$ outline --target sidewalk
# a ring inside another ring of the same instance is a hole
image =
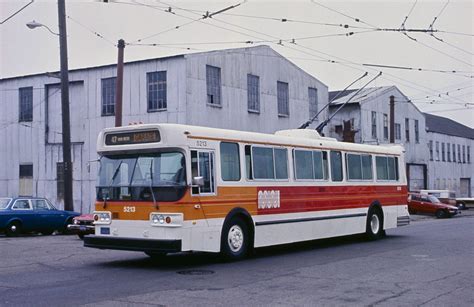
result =
[[[427,215],[411,214],[410,216],[410,220],[411,222],[415,222],[424,220],[433,219],[438,219],[433,215]],[[452,218],[459,218],[470,217],[474,217],[474,208],[471,208],[467,210],[460,210],[460,214],[458,214]]]

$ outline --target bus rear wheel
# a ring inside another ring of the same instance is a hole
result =
[[[237,217],[233,217],[224,226],[222,233],[221,240],[221,253],[224,258],[228,260],[239,260],[244,258],[248,255],[249,249],[249,231],[247,226],[245,222],[241,219]]]
[[[371,208],[369,211],[367,218],[366,231],[366,235],[369,240],[374,240],[382,238],[384,236],[385,232],[383,229],[383,219],[381,209],[375,208]]]

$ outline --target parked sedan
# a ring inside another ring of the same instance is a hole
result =
[[[421,213],[422,214],[434,214],[438,218],[451,217],[459,213],[460,213],[459,209],[455,206],[450,205],[442,202],[437,198],[431,195],[419,194],[410,194],[408,197],[408,207],[411,214]]]
[[[81,240],[84,236],[88,234],[94,234],[95,232],[95,226],[93,225],[94,219],[94,215],[92,214],[85,214],[78,216],[74,217],[73,222],[73,223],[68,225],[67,227],[69,231],[69,232],[74,233],[78,235]]]
[[[14,236],[28,232],[40,232],[46,235],[52,234],[55,230],[62,231],[66,230],[68,224],[72,223],[73,218],[81,214],[75,212],[58,210],[45,198],[20,197],[16,198],[0,198],[0,231],[4,231],[7,236]]]

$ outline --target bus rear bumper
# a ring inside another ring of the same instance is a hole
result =
[[[120,238],[111,237],[95,236],[86,236],[84,239],[84,246],[87,247],[102,249],[124,250],[131,251],[156,252],[180,252],[182,243],[181,240],[164,240],[142,239]]]

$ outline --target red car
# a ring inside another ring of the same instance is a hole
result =
[[[459,209],[455,206],[450,205],[442,202],[437,198],[431,195],[421,194],[410,194],[408,197],[408,206],[410,214],[418,214],[416,213],[425,214],[434,214],[438,218],[451,217],[459,213]]]
[[[83,239],[85,235],[90,234],[94,234],[95,232],[95,226],[93,225],[94,219],[94,215],[92,214],[84,214],[74,218],[72,224],[68,225],[68,231],[75,233],[79,236],[79,238]]]

